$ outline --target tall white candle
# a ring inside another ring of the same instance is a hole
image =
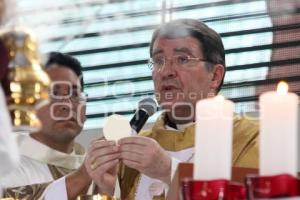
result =
[[[217,179],[231,179],[232,153],[232,142],[233,120],[233,114],[234,104],[230,101],[221,96],[215,96],[217,97],[201,100],[197,103],[196,110],[196,122],[195,145],[194,174],[194,179],[208,180]]]
[[[297,135],[298,101],[298,96],[292,93],[288,93],[288,85],[284,82],[280,82],[276,91],[267,92],[261,95],[259,100],[260,110],[260,160],[259,158],[260,175],[274,175],[283,173],[287,173],[296,176],[297,174]]]

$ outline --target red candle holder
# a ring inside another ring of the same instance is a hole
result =
[[[182,194],[181,199],[186,200],[241,200],[245,200],[246,198],[246,190],[244,186],[240,184],[231,182],[227,180],[223,179],[213,180],[207,181],[188,179],[184,179],[181,183],[181,188]]]
[[[247,196],[249,200],[259,199],[263,198],[267,199],[272,198],[284,198],[300,196],[300,179],[296,177],[292,176],[288,174],[279,174],[281,175],[269,176],[264,176],[250,175],[246,177]]]

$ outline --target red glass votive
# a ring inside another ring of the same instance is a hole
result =
[[[220,199],[227,200],[245,200],[246,198],[246,190],[244,186],[240,184],[230,182],[230,181],[222,179],[206,181],[189,179],[184,179],[181,184],[182,198],[184,200],[222,200]]]
[[[263,176],[251,175],[247,176],[246,181],[247,196],[249,200],[251,200],[263,198],[283,198],[300,196],[300,182],[299,178],[297,178],[288,174],[279,174],[281,175],[269,176]]]

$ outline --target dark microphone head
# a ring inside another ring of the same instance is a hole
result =
[[[130,122],[131,128],[137,133],[141,130],[144,125],[149,117],[154,114],[157,110],[157,105],[156,101],[152,98],[148,97],[140,101],[138,105],[138,108],[135,113],[133,117]]]
[[[149,116],[149,117],[153,115],[157,110],[157,105],[156,101],[152,98],[150,97],[149,97],[142,99],[138,104],[138,108],[143,110],[146,111]]]

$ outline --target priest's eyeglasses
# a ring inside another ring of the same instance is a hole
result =
[[[149,59],[148,62],[148,66],[152,71],[157,70],[161,70],[165,65],[167,60],[171,61],[173,65],[174,65],[179,68],[190,68],[195,67],[198,62],[210,62],[207,60],[202,58],[192,57],[188,55],[174,55],[173,57],[169,58],[162,56],[158,55],[160,56],[155,56]]]

